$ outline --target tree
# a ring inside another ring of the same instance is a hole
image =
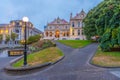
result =
[[[102,36],[104,33],[107,27],[111,27],[111,26],[116,24],[114,22],[120,23],[119,22],[118,20],[120,19],[115,19],[116,14],[117,15],[119,16],[120,4],[120,2],[116,0],[113,1],[109,0],[105,0],[99,4],[95,7],[89,11],[85,19],[84,20],[85,25],[84,30],[84,32],[88,38],[89,35],[89,37],[97,35]]]
[[[31,36],[27,39],[27,44],[31,44],[40,40],[41,37],[38,33],[37,35]],[[23,39],[22,41],[21,39],[20,44],[24,45],[25,41]]]
[[[6,35],[6,42],[9,42],[10,40],[10,35],[8,35],[10,34]]]
[[[3,39],[3,35],[1,34],[0,34],[0,41],[1,43]]]
[[[120,46],[120,30],[119,32],[120,28],[120,2],[117,0],[105,0],[103,1],[91,10],[90,10],[88,14],[84,20],[85,25],[84,30],[85,35],[90,39],[92,36],[96,36],[96,35],[100,36],[100,46],[103,51],[109,51],[110,49],[111,48],[115,46],[113,45],[116,45]]]
[[[18,36],[17,34],[12,32],[11,34],[11,38],[14,42],[15,40]]]

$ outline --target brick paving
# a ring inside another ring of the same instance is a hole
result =
[[[91,65],[89,63],[90,58],[93,56],[97,48],[98,44],[94,43],[84,48],[78,49],[73,49],[62,44],[58,43],[57,42],[57,46],[64,52],[65,56],[65,58],[61,61],[43,70],[35,72],[31,74],[22,75],[16,76],[11,76],[4,73],[3,68],[8,62],[9,61],[13,59],[14,58],[0,58],[0,64],[5,64],[1,66],[0,67],[0,80],[120,80],[117,76],[114,75],[110,72],[112,69],[99,68]]]

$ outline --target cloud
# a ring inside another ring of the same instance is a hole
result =
[[[31,19],[30,20],[34,25],[34,26],[43,31],[44,29],[44,24],[45,26],[47,22],[51,22],[54,18],[58,17],[66,19],[68,21],[69,21],[69,17],[71,12],[75,15],[75,14],[80,12],[83,9],[87,12],[96,5],[103,0],[2,0],[0,4],[0,9],[2,10],[0,14],[1,14],[0,17],[0,23],[9,23],[10,20],[22,19],[23,16],[27,16]]]

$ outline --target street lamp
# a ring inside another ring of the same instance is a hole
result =
[[[27,22],[29,21],[28,17],[23,17],[23,19],[22,19],[25,25],[24,37],[25,41],[24,46],[24,63],[23,63],[25,67],[27,64],[27,50],[26,37],[27,37],[26,34],[26,30]]]

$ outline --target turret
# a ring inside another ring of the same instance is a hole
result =
[[[70,13],[70,20],[72,17],[72,13]]]

